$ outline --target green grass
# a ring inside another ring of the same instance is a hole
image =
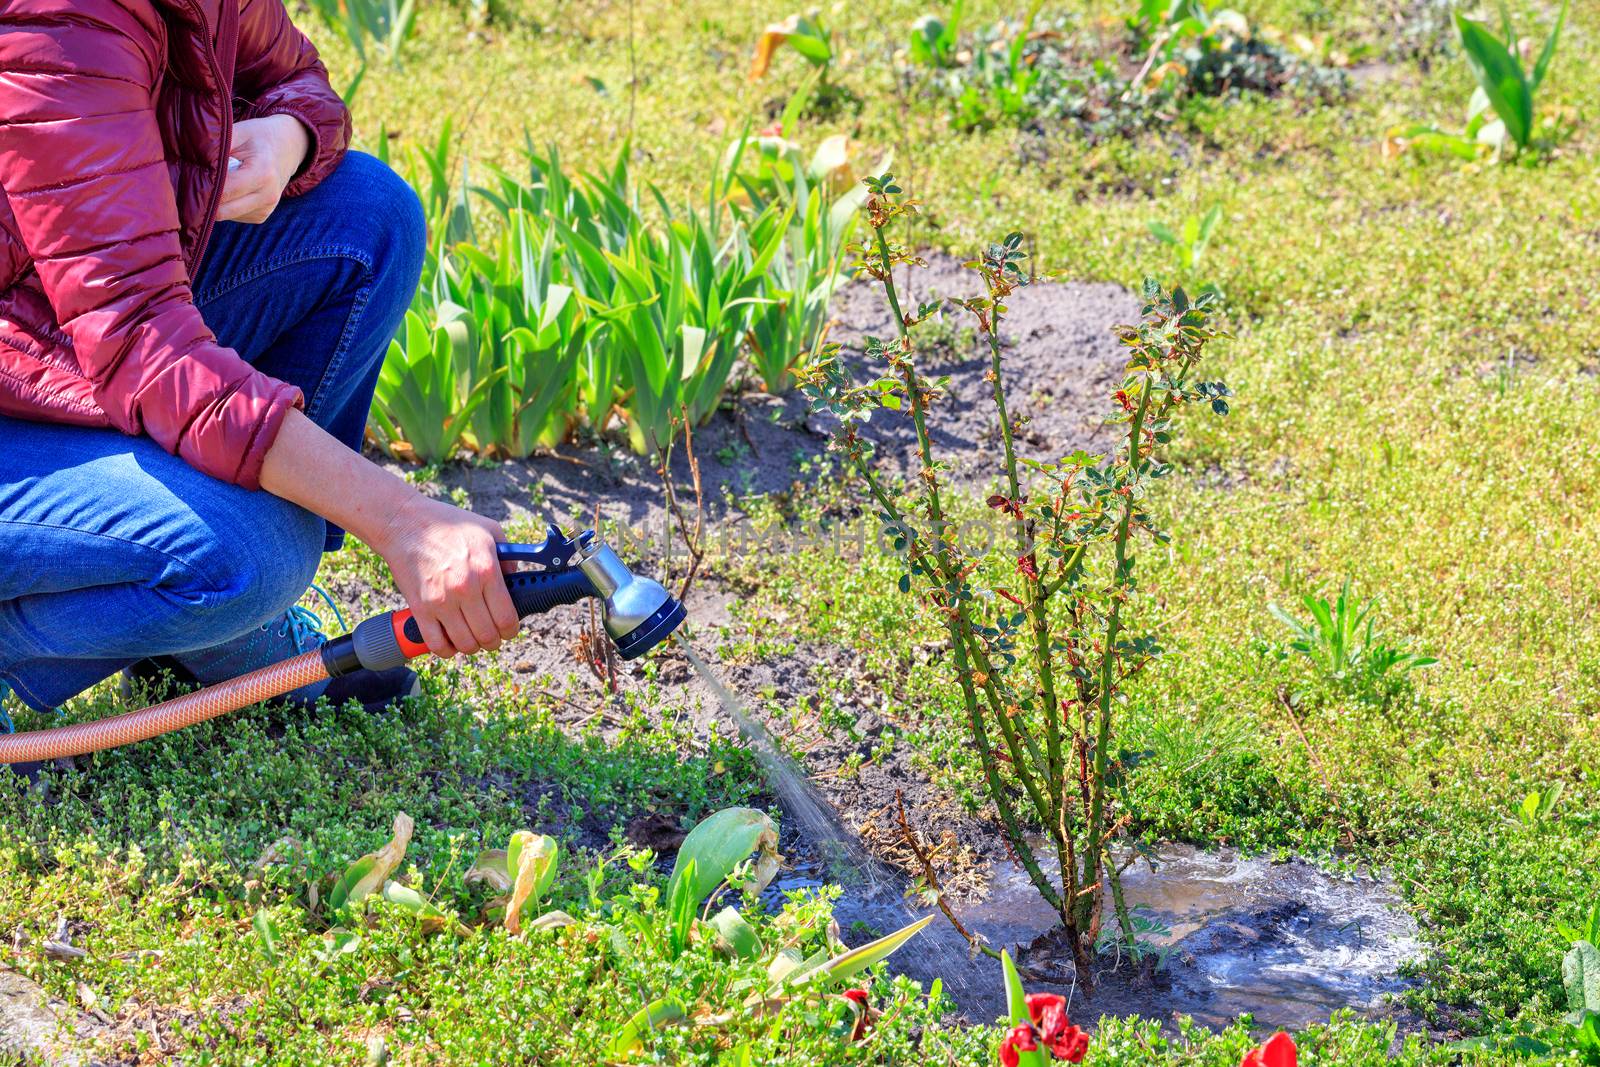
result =
[[[1140,564],[1175,652],[1136,689],[1125,737],[1157,754],[1135,780],[1138,827],[1149,836],[1343,855],[1386,867],[1424,926],[1430,949],[1412,1005],[1444,1023],[1487,1032],[1554,1017],[1560,1004],[1558,921],[1574,922],[1600,893],[1600,569],[1597,363],[1600,359],[1600,202],[1591,74],[1600,58],[1593,13],[1575,10],[1540,104],[1577,110],[1577,135],[1543,166],[1473,167],[1381,157],[1383,133],[1413,120],[1457,123],[1472,83],[1461,62],[1410,67],[1332,107],[1253,99],[1191,107],[1175,130],[1189,157],[1158,135],[1090,147],[1063,137],[1023,151],[1014,131],[956,135],[936,102],[897,90],[888,57],[924,4],[871,0],[832,14],[850,55],[836,75],[864,101],[860,110],[806,123],[804,140],[847,131],[868,160],[887,149],[930,211],[917,240],[959,251],[1025,223],[1043,266],[1130,285],[1171,265],[1145,226],[1222,204],[1227,217],[1208,251],[1204,273],[1228,293],[1239,336],[1217,358],[1237,397],[1229,419],[1197,422],[1160,510],[1175,541]],[[662,728],[642,711],[608,737],[557,723],[559,706],[481,663],[432,671],[430,701],[403,717],[334,712],[313,721],[257,711],[94,760],[87,772],[49,775],[49,799],[9,789],[0,798],[0,929],[28,932],[11,963],[72,1003],[82,982],[120,1020],[194,1012],[190,1027],[163,1031],[195,1063],[361,1062],[369,1035],[383,1035],[397,1062],[596,1062],[611,1030],[660,988],[700,982],[732,1011],[738,973],[701,952],[675,964],[615,941],[661,879],[604,843],[626,817],[655,808],[697,816],[760,788],[753,766],[725,742]],[[427,5],[403,69],[370,69],[355,101],[357,140],[427,145],[451,116],[469,159],[514,167],[524,130],[580,165],[601,166],[630,137],[639,175],[686,196],[748,118],[760,124],[802,76],[800,60],[782,52],[765,82],[744,79],[754,34],[790,7],[640,0],[635,5],[498,6],[486,27],[450,4]],[[304,886],[379,845],[397,808],[417,818],[409,878],[454,909],[476,906],[459,881],[464,858],[521,827],[581,820],[557,899],[585,922],[557,938],[424,936],[392,911],[374,907],[360,951],[324,965]],[[752,658],[804,639],[850,645],[896,686],[886,705],[932,775],[975,802],[973,769],[954,738],[941,673],[912,654],[893,561],[810,555],[726,562],[751,584],[739,610],[758,638],[725,651]],[[671,1035],[662,1061],[705,1063],[745,1041],[758,1062],[984,1062],[993,1035],[937,1025],[937,1007],[879,979],[880,1039],[852,1051],[817,1010]],[[1387,706],[1341,694],[1257,647],[1284,637],[1266,609],[1345,580],[1379,601],[1381,628],[1441,660]],[[1235,1064],[1244,1032],[1163,1040],[1148,1023],[1125,1022],[1100,1029],[1090,1062]],[[1375,4],[1277,0],[1236,5],[1287,32],[1329,33],[1347,50],[1386,42]],[[1389,1063],[1384,1029],[1344,1020],[1306,1041],[1318,1063]],[[286,832],[304,842],[305,865],[250,885],[255,857]],[[56,963],[39,948],[60,912],[81,925],[87,960]],[[269,974],[249,928],[262,901],[286,930],[282,962]],[[1511,814],[1526,791],[1566,783],[1555,812],[1533,827]],[[354,72],[350,53],[313,24],[339,85]],[[347,553],[328,567],[382,581],[371,555]],[[612,855],[598,900],[590,900],[581,874]],[[116,702],[104,693],[74,703],[72,716],[105,714]],[[1449,1062],[1451,1053],[1412,1045],[1405,1062]],[[1550,13],[1519,3],[1518,25],[1540,24]],[[1013,11],[987,1],[970,7],[974,21]],[[1298,729],[1278,696],[1300,692]]]

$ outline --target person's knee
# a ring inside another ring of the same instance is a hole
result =
[[[410,185],[383,162],[367,154],[353,151],[347,154],[339,169],[338,177],[362,204],[361,218],[368,225],[363,241],[370,256],[375,285],[403,294],[402,303],[408,303],[420,276],[426,245],[426,219],[420,200]]]
[[[210,549],[194,565],[205,590],[199,611],[214,635],[207,645],[242,634],[280,614],[301,597],[315,576],[325,536],[325,524],[316,516],[288,502],[263,493],[254,495],[247,510],[248,521],[215,528],[216,536]]]

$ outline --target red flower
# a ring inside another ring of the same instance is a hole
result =
[[[999,1057],[1003,1067],[1018,1067],[1021,1052],[1037,1051],[1038,1046],[1036,1042],[1033,1027],[1027,1024],[1019,1024],[1008,1033],[1000,1046]]]
[[[1085,1058],[1089,1044],[1089,1036],[1075,1025],[1066,1025],[1058,1035],[1047,1043],[1053,1056],[1066,1062],[1079,1063]]]
[[[867,991],[858,987],[843,991],[840,995],[856,1006],[857,1020],[851,1034],[851,1041],[859,1040],[871,1028],[872,1022]]]
[[[1065,1024],[1066,1001],[1061,995],[1047,993],[1026,994],[1025,1002],[1030,1018],[1047,1036],[1055,1029],[1044,1021],[1048,1014],[1059,1014],[1062,1021],[1061,1026]]]
[[[1028,995],[1025,1000],[1028,1012],[1039,1032],[1040,1038],[1055,1058],[1075,1063],[1083,1059],[1088,1049],[1088,1035],[1079,1028],[1070,1024],[1067,1014],[1065,998],[1055,994],[1037,993]]]
[[[1278,1031],[1265,1044],[1246,1053],[1241,1062],[1240,1067],[1297,1067],[1297,1049],[1293,1039],[1286,1033]]]
[[[1033,580],[1037,580],[1039,576],[1037,570],[1035,561],[1033,556],[1030,554],[1018,557],[1017,568],[1020,573]]]

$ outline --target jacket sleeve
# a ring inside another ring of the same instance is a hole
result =
[[[351,121],[347,107],[332,88],[314,45],[291,23],[282,0],[241,0],[235,92],[245,103],[242,118],[257,118],[275,114],[291,115],[300,121],[310,134],[311,145],[301,170],[285,189],[285,196],[297,196],[311,189],[338,165],[348,146],[351,135]]]
[[[160,27],[142,22],[133,6],[101,0],[9,0],[0,7],[0,183],[57,321],[108,420],[125,433],[147,435],[206,474],[256,489],[263,460],[289,410],[304,402],[299,390],[257,371],[216,340],[193,303],[181,247],[175,195],[151,94],[162,63],[156,43]],[[69,5],[71,17],[57,17]]]

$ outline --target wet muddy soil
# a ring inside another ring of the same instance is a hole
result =
[[[1216,1029],[1249,1012],[1260,1029],[1301,1028],[1347,1006],[1368,1015],[1394,1017],[1406,1031],[1421,1025],[1392,1000],[1409,986],[1400,971],[1422,951],[1416,926],[1389,885],[1371,878],[1330,874],[1302,860],[1276,862],[1227,850],[1209,851],[1175,844],[1161,849],[1153,866],[1139,863],[1124,875],[1125,897],[1139,922],[1150,924],[1140,938],[1160,964],[1153,975],[1123,959],[1103,958],[1095,974],[1093,994],[1086,997],[1054,917],[1016,863],[996,864],[987,898],[953,908],[964,925],[991,946],[1014,954],[1031,990],[1056,991],[1069,998],[1072,1018],[1093,1021],[1104,1015],[1137,1014],[1170,1022],[1183,1014]],[[919,948],[892,959],[891,965],[924,982],[939,978],[970,1022],[990,1022],[1006,1010],[998,963],[986,956],[973,957],[963,937],[941,916],[919,936]],[[834,909],[848,940],[866,939],[926,914],[888,896],[848,888]],[[821,882],[799,873],[780,888],[805,889]]]

